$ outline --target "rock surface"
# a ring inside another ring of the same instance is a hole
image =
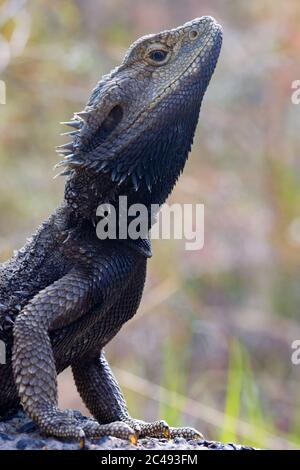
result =
[[[40,434],[36,425],[27,417],[23,411],[18,411],[14,416],[9,419],[4,421],[0,421],[0,450],[79,450],[79,444],[75,441],[63,441],[53,438],[44,436]],[[100,450],[104,449],[109,450],[167,450],[171,449],[175,450],[205,450],[209,449],[222,450],[251,450],[252,448],[234,444],[224,444],[217,442],[202,440],[204,441],[188,441],[182,438],[176,438],[173,440],[148,438],[139,440],[137,447],[126,441],[111,437],[106,437],[98,439],[86,441],[86,449],[95,450]],[[78,411],[74,411],[78,417],[84,419]]]

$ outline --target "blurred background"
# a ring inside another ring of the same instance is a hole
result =
[[[149,420],[163,418],[173,425],[185,424],[198,427],[209,439],[240,442],[266,448],[300,448],[300,367],[291,363],[291,343],[299,338],[300,274],[300,106],[291,103],[292,82],[300,78],[300,5],[298,0],[151,0],[41,0],[37,2],[22,0],[0,0],[0,79],[6,82],[6,105],[1,104],[0,191],[0,260],[5,260],[61,201],[63,193],[63,178],[53,180],[53,165],[58,161],[53,148],[64,141],[58,134],[64,131],[59,123],[83,107],[92,88],[101,76],[120,62],[127,47],[139,36],[179,25],[197,16],[213,15],[224,26],[224,45],[216,72],[204,100],[194,145],[185,171],[169,202],[205,203],[205,248],[197,252],[185,251],[184,241],[154,241],[154,255],[149,264],[147,285],[142,304],[136,317],[126,325],[107,349],[107,355],[126,395],[132,416]],[[75,389],[70,371],[66,370],[59,378],[60,405],[86,411]]]

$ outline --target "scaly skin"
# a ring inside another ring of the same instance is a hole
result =
[[[0,339],[6,343],[6,365],[0,365],[0,414],[4,415],[21,405],[43,432],[57,437],[78,438],[111,435],[136,442],[137,436],[201,437],[199,432],[190,428],[171,428],[163,421],[147,423],[130,417],[121,391],[104,356],[103,348],[137,311],[144,287],[147,260],[151,255],[150,240],[99,240],[95,232],[96,209],[100,203],[109,202],[117,207],[119,196],[128,196],[128,204],[143,203],[149,208],[151,204],[162,204],[170,193],[184,167],[192,142],[202,99],[214,70],[221,47],[221,28],[209,17],[202,17],[176,29],[141,38],[130,47],[122,64],[105,77],[97,84],[85,109],[70,121],[72,141],[57,149],[65,157],[59,165],[65,167],[62,173],[67,176],[64,199],[61,205],[38,229],[24,247],[12,258],[0,267]],[[88,419],[83,426],[67,411],[60,411],[57,406],[57,375],[68,366],[72,367],[77,388],[83,400],[95,419]],[[149,229],[153,221],[149,217]]]

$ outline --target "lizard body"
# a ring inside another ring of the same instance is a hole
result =
[[[121,391],[106,361],[103,348],[137,311],[144,287],[147,260],[151,255],[150,241],[146,239],[128,240],[99,240],[95,231],[96,210],[100,203],[109,203],[116,207],[119,196],[127,195],[128,205],[142,202],[149,210],[152,204],[162,204],[171,192],[184,167],[193,139],[202,99],[218,60],[222,39],[221,27],[210,17],[201,17],[175,29],[141,38],[130,47],[121,65],[102,78],[93,91],[85,109],[70,120],[72,142],[60,146],[59,151],[64,157],[60,164],[66,177],[65,196],[61,205],[38,229],[23,248],[0,267],[0,339],[6,343],[6,364],[0,364],[0,416],[21,405],[29,416],[38,423],[42,431],[54,436],[82,439],[86,436],[112,435],[136,441],[136,435],[198,437],[200,433],[190,428],[171,428],[163,421],[148,423],[131,418]],[[57,404],[57,374],[68,366],[72,367],[77,389],[94,418],[80,424],[66,411],[59,410]],[[149,218],[149,229],[153,221]]]

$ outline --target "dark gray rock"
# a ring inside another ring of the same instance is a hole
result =
[[[11,417],[4,421],[0,421],[0,449],[13,450],[36,450],[40,449],[51,450],[79,450],[79,444],[75,441],[65,441],[56,439],[51,437],[41,436],[37,426],[27,417],[23,411],[18,411]],[[173,440],[148,438],[139,440],[137,447],[126,441],[112,437],[105,437],[93,440],[87,440],[85,449],[90,450],[98,450],[102,449],[113,450],[167,450],[171,449],[194,450],[250,450],[251,448],[231,443],[225,444],[218,442],[204,440],[202,441],[187,440],[178,437]],[[78,419],[82,420],[86,419],[78,410],[70,410]]]
[[[37,439],[31,438],[21,438],[23,439],[19,439],[16,444],[16,449],[20,450],[29,449],[40,449],[44,447],[45,445],[45,441]]]
[[[3,432],[0,432],[0,442],[1,440],[6,441],[12,441],[14,440],[13,437],[12,437],[7,434]]]

